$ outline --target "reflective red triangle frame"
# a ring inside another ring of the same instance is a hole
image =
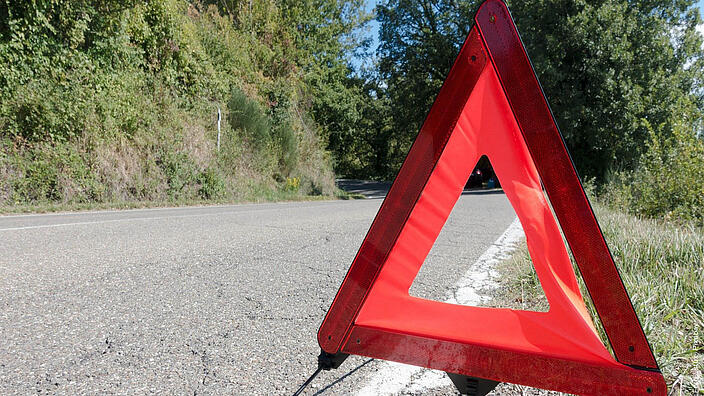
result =
[[[318,332],[318,341],[324,351],[331,354],[346,353],[391,360],[471,376],[578,394],[666,395],[666,386],[605,241],[506,5],[500,0],[487,0],[475,14],[475,23],[367,235]],[[356,320],[387,258],[428,183],[469,98],[485,67],[493,67],[552,207],[576,261],[616,357],[613,364],[566,356],[552,356],[504,348],[500,346],[443,339],[356,324]]]

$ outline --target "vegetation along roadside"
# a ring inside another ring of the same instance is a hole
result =
[[[640,218],[614,210],[602,204],[595,204],[596,214],[641,323],[672,393],[692,395],[704,393],[704,271],[704,229],[693,225],[685,226],[664,221]],[[501,263],[499,267],[501,286],[496,292],[492,306],[539,311],[544,311],[549,308],[524,242],[511,258]],[[581,279],[580,285],[592,317],[596,316]],[[602,340],[608,345],[605,335],[597,322]]]
[[[334,177],[389,180],[395,175],[468,32],[480,0],[383,0],[368,14],[365,0],[81,0],[4,1],[0,1],[0,207],[31,207],[120,203],[238,201],[294,195],[334,196]],[[647,1],[627,0],[527,0],[508,3],[579,172],[634,214],[704,222],[704,49],[698,28],[703,22],[695,0]],[[378,32],[368,33],[372,16],[378,23]],[[218,107],[222,115],[218,140]]]
[[[346,196],[335,188],[332,156],[327,149],[327,130],[314,118],[324,104],[331,102],[330,94],[344,95],[346,88],[340,83],[350,72],[348,55],[361,44],[350,34],[369,17],[360,9],[361,0],[329,1],[321,8],[317,2],[284,1],[226,2],[164,0],[146,1],[48,1],[0,3],[0,209],[11,211],[144,206],[293,199]]]

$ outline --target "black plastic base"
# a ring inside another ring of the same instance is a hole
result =
[[[322,350],[318,358],[318,366],[325,370],[337,369],[344,361],[349,355],[343,353],[331,354]]]
[[[457,388],[460,394],[474,396],[485,396],[495,388],[500,383],[496,381],[466,376],[447,372],[447,374]]]

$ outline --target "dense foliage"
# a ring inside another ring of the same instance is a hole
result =
[[[701,162],[698,149],[704,136],[704,54],[701,35],[695,29],[702,20],[693,0],[647,1],[641,0],[527,0],[508,3],[578,170],[583,177],[595,180],[602,191],[608,175],[621,175],[611,179],[609,190],[629,199],[628,207],[638,213],[655,216],[668,215],[701,219],[701,196]],[[472,17],[481,0],[386,0],[377,7],[377,17],[380,24],[380,45],[377,55],[377,73],[367,77],[361,87],[368,98],[363,105],[364,122],[342,148],[332,147],[338,159],[336,171],[345,175],[389,179],[395,174],[420,127],[472,23]],[[662,178],[668,178],[666,189]]]
[[[361,0],[262,0],[258,1],[106,0],[43,0],[20,2],[5,0],[0,7],[0,204],[59,202],[254,198],[300,188],[300,193],[330,194],[334,190],[330,156],[326,152],[327,136],[337,132],[327,108],[337,105],[335,95],[344,98],[347,92],[342,86],[350,73],[349,54],[361,46],[353,33],[368,17],[359,11]],[[223,109],[221,151],[215,150],[217,109]]]
[[[331,194],[335,174],[345,177],[391,179],[399,168],[467,34],[480,0],[383,0],[376,8],[380,45],[370,66],[353,68],[353,60],[371,51],[361,31],[370,17],[364,13],[364,0],[80,0],[43,0],[20,2],[4,0],[0,9],[0,204],[137,200],[251,198],[285,192]],[[701,147],[704,134],[704,51],[696,26],[702,22],[693,0],[531,0],[508,2],[579,172],[632,211],[643,215],[701,219]],[[217,108],[223,111],[221,149],[215,149]]]
[[[612,169],[633,169],[646,149],[651,125],[665,136],[671,135],[675,125],[685,118],[689,134],[702,130],[702,111],[704,107],[704,62],[701,37],[695,30],[701,20],[692,0],[649,1],[635,0],[531,0],[509,3],[512,12],[580,173],[601,181]],[[376,169],[380,177],[387,177],[395,172],[425,116],[471,26],[474,12],[481,2],[477,0],[452,1],[440,0],[387,0],[377,8],[380,25],[380,36],[378,85],[385,86],[383,95],[388,101],[392,134],[386,142],[388,155],[394,161]]]
[[[648,148],[635,170],[623,172],[614,173],[604,189],[604,195],[610,204],[618,208],[625,208],[634,213],[650,217],[660,217],[677,222],[692,222],[704,227],[704,140],[696,137],[684,129],[676,126],[672,135],[665,138],[653,132],[647,144]]]

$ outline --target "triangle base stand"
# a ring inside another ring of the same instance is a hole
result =
[[[472,396],[485,396],[495,388],[500,383],[495,381],[481,378],[471,377],[453,373],[447,372],[447,374],[457,388],[460,394]]]
[[[322,369],[327,371],[339,368],[341,364],[345,361],[349,354],[342,353],[332,354],[328,353],[321,349],[320,355],[318,357],[318,367]]]

